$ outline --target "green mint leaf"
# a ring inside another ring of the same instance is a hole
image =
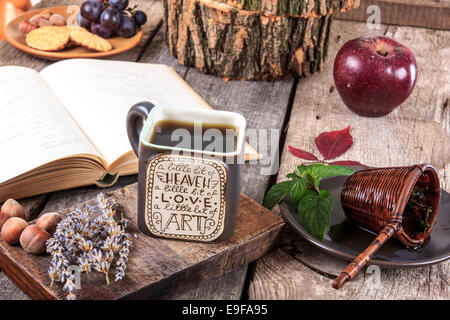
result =
[[[355,172],[353,170],[343,166],[322,164],[318,164],[307,165],[301,165],[297,167],[295,173],[301,177],[310,174],[312,178],[313,183],[317,189],[322,178],[336,176],[348,176]],[[310,179],[307,180],[310,181]]]
[[[294,173],[289,173],[285,176],[288,178],[294,179],[299,177]]]
[[[291,200],[294,204],[298,204],[298,203],[303,196],[308,187],[307,182],[304,177],[301,179],[297,177],[293,180],[292,188],[291,186],[290,191],[290,196]]]
[[[293,182],[293,180],[289,180],[287,181],[281,182],[272,186],[266,194],[263,201],[263,206],[270,210],[284,198],[288,193],[289,192]]]
[[[318,184],[320,181],[320,179],[317,181],[310,173],[305,171],[303,174],[303,176],[307,183],[308,183],[312,186],[308,186],[312,189],[314,185],[317,189],[318,188]]]
[[[314,164],[307,169],[315,179],[319,178],[319,179],[327,177],[340,176],[348,176],[354,173],[354,170],[348,168],[343,166],[335,165],[318,164]]]
[[[307,166],[309,165],[298,165],[294,173],[298,176],[301,177],[302,177],[304,173],[311,165]]]
[[[323,241],[325,232],[330,222],[333,207],[331,194],[325,190],[320,191],[318,194],[314,191],[308,189],[298,204],[298,212],[300,221],[310,234]]]

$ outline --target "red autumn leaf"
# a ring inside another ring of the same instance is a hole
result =
[[[288,146],[289,149],[292,154],[302,159],[309,160],[318,160],[318,159],[315,155],[311,153],[291,146]]]
[[[350,133],[350,126],[342,130],[326,132],[320,134],[315,140],[316,145],[320,153],[324,156],[324,160],[329,160],[334,159],[338,157],[347,151],[353,144],[353,139]]]
[[[328,164],[335,165],[347,166],[347,165],[364,166],[363,164],[357,161],[345,160],[341,161],[328,162]]]

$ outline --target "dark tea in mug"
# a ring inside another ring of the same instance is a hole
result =
[[[154,124],[153,131],[150,136],[149,141],[151,144],[164,146],[177,147],[187,150],[210,151],[225,153],[236,151],[237,138],[239,131],[235,126],[229,124],[213,123],[193,122],[170,120],[161,120]]]

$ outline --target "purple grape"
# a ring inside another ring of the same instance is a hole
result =
[[[103,38],[111,38],[113,34],[113,30],[109,28],[104,26],[105,25],[100,25],[96,33],[99,36]]]
[[[90,26],[91,23],[86,19],[83,17],[82,17],[80,12],[78,12],[76,16],[76,21],[77,25],[83,28],[85,28],[89,30]]]
[[[117,30],[118,35],[122,37],[129,38],[133,36],[137,33],[137,27],[136,22],[132,18],[127,15],[122,15],[121,23],[119,28]]]
[[[111,7],[115,8],[120,11],[121,11],[125,10],[128,6],[129,2],[128,0],[109,0],[109,3]]]
[[[101,24],[104,26],[114,30],[118,29],[121,23],[122,16],[121,15],[120,11],[114,8],[108,8],[102,12],[100,19]]]
[[[147,21],[147,16],[143,11],[137,10],[135,13],[134,17],[137,25],[140,26],[144,25]]]
[[[99,31],[101,24],[99,23],[91,23],[90,27],[90,31],[95,34],[97,34]]]
[[[91,22],[98,22],[103,9],[102,3],[99,2],[95,0],[88,0],[90,1],[85,1],[82,5],[80,11],[81,12],[81,16]]]

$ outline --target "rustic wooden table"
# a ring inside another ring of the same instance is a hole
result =
[[[172,66],[213,108],[239,112],[246,116],[249,128],[268,129],[278,129],[283,133],[280,146],[281,156],[281,169],[276,177],[259,174],[263,164],[246,165],[242,192],[260,203],[267,188],[276,181],[280,181],[300,161],[288,152],[287,146],[292,145],[314,152],[314,137],[324,131],[341,129],[351,124],[355,144],[344,156],[371,166],[392,166],[426,162],[434,164],[438,168],[443,189],[450,191],[450,65],[450,32],[402,26],[381,25],[380,29],[368,30],[365,23],[336,20],[332,24],[328,57],[325,69],[319,74],[307,79],[290,79],[273,83],[232,81],[226,82],[219,78],[202,74],[193,69],[183,67],[168,53],[161,28],[163,12],[161,1],[133,0],[149,14],[149,21],[145,26],[144,38],[137,47],[112,59],[150,63],[162,63]],[[310,246],[287,230],[281,247],[248,266],[242,267],[224,276],[174,298],[181,299],[450,299],[450,261],[422,268],[395,270],[381,270],[381,286],[374,287],[365,271],[340,291],[331,288],[331,279],[338,275],[346,263],[331,257]],[[358,117],[345,107],[335,90],[332,75],[332,62],[337,51],[346,41],[366,34],[382,34],[393,37],[412,49],[416,56],[419,69],[419,78],[412,96],[391,115],[378,119]],[[42,212],[55,211],[92,198],[99,190],[92,186],[34,197],[22,201],[30,216],[37,216]],[[39,71],[52,63],[28,55],[15,49],[4,41],[0,43],[0,65],[19,65],[33,68]],[[0,299],[28,299],[25,295],[0,271]],[[37,7],[46,7],[83,2],[79,0],[43,0]],[[122,177],[115,188],[136,182],[136,176]]]

